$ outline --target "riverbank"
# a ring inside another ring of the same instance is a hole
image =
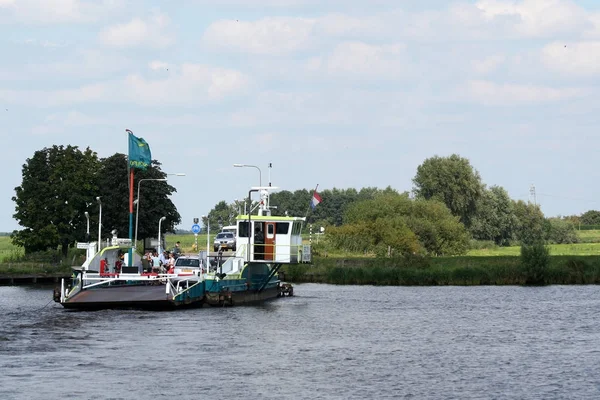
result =
[[[410,259],[344,258],[314,257],[313,264],[291,265],[282,268],[286,281],[294,283],[324,283],[346,285],[410,286],[485,285],[525,285],[527,280],[527,275],[519,256],[458,256],[460,257],[414,258]],[[600,284],[600,256],[565,256],[557,255],[550,257],[550,264],[544,277],[544,284]],[[61,278],[70,276],[70,267],[13,263],[15,264],[0,264],[0,285],[9,285],[60,282]]]
[[[518,256],[461,256],[406,260],[358,258],[350,259],[314,258],[312,266],[286,266],[283,270],[287,281],[299,283],[325,283],[347,285],[432,286],[445,285],[525,285],[527,281],[527,274]],[[600,284],[600,256],[551,256],[550,263],[544,277],[544,284]]]

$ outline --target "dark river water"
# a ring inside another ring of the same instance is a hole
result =
[[[279,299],[259,306],[232,308],[211,308],[165,312],[123,311],[74,312],[65,310],[51,300],[52,287],[0,287],[0,399],[373,399],[396,398],[427,399],[600,399],[600,286],[553,286],[541,288],[505,287],[381,287],[308,284],[295,286],[295,297]]]

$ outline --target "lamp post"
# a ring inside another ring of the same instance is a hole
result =
[[[158,253],[160,254],[162,253],[161,242],[161,224],[166,218],[166,216],[164,216],[159,219],[158,232]]]
[[[167,179],[165,178],[143,178],[138,181],[137,196],[136,200],[134,201],[136,204],[136,214],[135,233],[134,242],[133,244],[134,248],[137,248],[137,237],[138,229],[139,213],[140,195],[140,191],[141,183],[144,181],[167,181]],[[185,176],[185,173],[175,173],[173,174],[167,174],[165,175]]]
[[[84,212],[85,218],[86,216],[87,224],[86,236],[86,240],[89,244],[90,234],[90,223],[89,214],[86,210],[86,212]]]
[[[101,249],[101,228],[102,222],[101,224],[102,218],[102,203],[100,197],[96,197],[96,199],[99,205],[99,213],[98,232],[98,253]]]
[[[261,169],[257,166],[256,165],[240,164],[233,164],[234,167],[251,167],[256,168],[259,172],[259,186],[263,187],[262,186],[262,173]]]

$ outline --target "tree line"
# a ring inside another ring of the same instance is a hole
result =
[[[322,202],[313,210],[308,207],[313,192],[306,189],[276,192],[271,195],[272,215],[307,216],[307,223],[326,228],[328,239],[335,247],[341,250],[383,253],[391,251],[401,254],[457,255],[464,254],[472,244],[506,246],[517,244],[529,244],[544,241],[556,243],[572,243],[578,240],[572,220],[568,218],[546,218],[537,204],[511,199],[503,187],[495,185],[489,187],[483,183],[479,173],[466,158],[454,154],[447,157],[434,156],[425,160],[417,169],[413,182],[413,193],[400,193],[390,187],[379,189],[372,187],[360,189],[328,189],[319,192]],[[233,224],[240,205],[221,201],[210,211],[211,230],[220,228],[214,221],[228,221],[223,224]],[[589,212],[581,216],[583,220],[600,224],[600,213]]]
[[[384,189],[369,187],[358,190],[333,188],[319,191],[322,201],[314,210],[309,205],[314,191],[305,189],[272,193],[270,200],[272,215],[306,216],[308,224],[326,228],[330,243],[341,250],[374,252],[378,253],[448,255],[463,254],[475,241],[502,246],[533,243],[542,240],[557,243],[571,243],[577,241],[573,223],[600,224],[600,212],[591,210],[578,217],[546,218],[537,205],[510,198],[506,190],[499,186],[487,187],[468,159],[453,154],[447,157],[435,156],[427,159],[417,168],[412,193],[400,193],[389,186]],[[75,146],[54,146],[35,152],[22,167],[22,184],[15,188],[15,218],[23,229],[13,231],[11,237],[14,244],[24,247],[26,253],[60,248],[63,254],[78,241],[95,240],[101,203],[102,207],[101,237],[108,238],[115,229],[120,237],[127,237],[129,228],[129,181],[126,155],[118,153],[103,159],[89,148],[82,150]],[[134,185],[135,198],[139,188],[138,240],[156,236],[159,218],[166,217],[161,226],[162,233],[173,232],[181,218],[169,196],[177,190],[165,181],[166,176],[156,159],[146,171],[136,171]],[[202,222],[216,232],[223,226],[234,224],[238,214],[246,212],[243,201],[230,203],[223,200],[216,204]],[[85,213],[89,215],[90,233],[88,237]],[[140,184],[142,179],[151,181]]]
[[[82,151],[76,146],[55,145],[35,152],[22,167],[22,184],[16,188],[12,200],[16,203],[14,217],[23,229],[13,231],[11,237],[13,244],[23,247],[26,254],[34,252],[60,249],[63,255],[78,241],[96,240],[101,207],[102,211],[101,234],[103,238],[112,237],[112,232],[116,230],[118,237],[129,237],[129,179],[126,155],[118,153],[106,158],[100,158],[89,147]],[[138,240],[157,236],[158,221],[162,216],[166,217],[161,226],[162,233],[173,232],[174,228],[182,220],[169,196],[177,190],[165,181],[156,180],[166,178],[166,174],[162,172],[158,161],[153,160],[151,166],[143,171],[136,171],[134,178],[134,197],[139,192]],[[88,224],[86,213],[89,217],[90,235],[87,234]],[[140,185],[141,179],[154,180]]]

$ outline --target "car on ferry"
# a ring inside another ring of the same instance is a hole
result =
[[[215,238],[213,243],[213,247],[214,251],[219,251],[220,247],[224,251],[229,250],[236,251],[236,237],[234,233],[230,232],[219,232]]]
[[[174,270],[174,274],[181,275],[199,275],[203,273],[202,263],[199,256],[195,255],[194,256],[186,255],[182,255],[175,261]]]

